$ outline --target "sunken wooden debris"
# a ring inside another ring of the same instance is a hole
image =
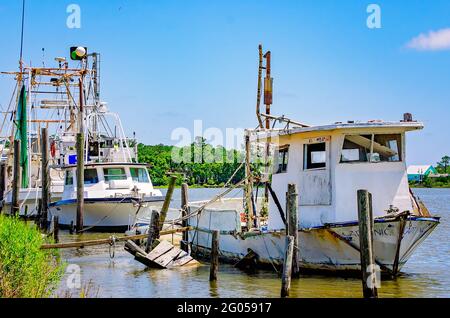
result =
[[[136,260],[150,268],[156,268],[163,269],[183,266],[190,265],[198,264],[198,262],[189,255],[189,254],[167,241],[161,241],[148,253],[132,241],[128,240],[125,245],[125,250],[134,256]]]

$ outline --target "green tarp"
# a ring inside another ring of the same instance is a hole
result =
[[[28,146],[27,123],[27,106],[26,104],[27,96],[25,88],[25,85],[22,85],[17,109],[15,122],[16,128],[15,139],[21,141],[21,158],[20,163],[22,170],[22,188],[28,188],[29,183],[28,172]]]

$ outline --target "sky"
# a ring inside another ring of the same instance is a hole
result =
[[[338,121],[382,119],[388,121],[400,120],[406,111],[425,124],[425,130],[407,134],[407,164],[435,164],[443,155],[450,155],[450,106],[450,1],[410,1],[252,0],[203,1],[185,0],[89,0],[26,0],[26,12],[24,42],[24,59],[27,64],[42,65],[43,60],[50,66],[55,56],[68,56],[69,47],[81,45],[101,54],[102,98],[108,103],[110,110],[119,113],[128,136],[135,132],[139,141],[148,144],[175,144],[170,135],[178,126],[194,130],[194,120],[202,120],[203,128],[216,127],[224,131],[227,127],[254,128],[257,124],[255,113],[259,43],[272,52],[272,75],[274,79],[273,114],[286,116],[309,124],[328,124]],[[0,0],[0,71],[17,70],[20,42],[21,0]],[[2,75],[0,79],[0,106],[6,109],[12,92],[12,79]],[[67,6],[77,4],[81,10],[81,28],[67,28]],[[368,28],[367,21],[373,12],[366,12],[370,3],[380,7],[380,28]]]

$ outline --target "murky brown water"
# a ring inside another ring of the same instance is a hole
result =
[[[92,281],[91,296],[105,297],[175,297],[179,298],[204,297],[279,297],[281,282],[276,273],[268,271],[260,271],[250,275],[226,265],[220,265],[218,282],[213,285],[209,283],[209,268],[208,264],[193,268],[183,268],[168,270],[148,270],[123,250],[123,245],[118,245],[115,250],[115,257],[110,259],[108,246],[91,247],[83,249],[63,250],[63,257],[69,265],[76,265],[80,268],[82,286]],[[450,189],[418,189],[414,191],[424,200],[432,213],[442,217],[441,223],[434,232],[417,250],[403,269],[403,276],[393,281],[383,281],[379,291],[380,297],[450,297],[450,276],[447,271],[450,264],[449,234],[450,228]],[[292,280],[291,297],[361,297],[361,283],[359,279],[316,276],[303,276],[298,280]],[[191,189],[190,200],[208,199],[220,190],[214,189]],[[88,233],[77,237],[71,236],[65,232],[61,232],[61,241],[94,239],[109,236],[109,234]],[[69,273],[63,279],[58,293],[61,294],[73,280],[74,276]],[[78,289],[70,289],[74,296],[79,294]],[[180,202],[174,199],[173,206],[178,207]],[[175,198],[179,198],[179,191],[175,190]]]

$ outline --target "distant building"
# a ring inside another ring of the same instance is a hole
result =
[[[437,174],[437,170],[431,165],[410,165],[412,166],[408,166],[407,171],[408,177],[408,181],[413,181],[418,182],[422,181],[424,177]]]

